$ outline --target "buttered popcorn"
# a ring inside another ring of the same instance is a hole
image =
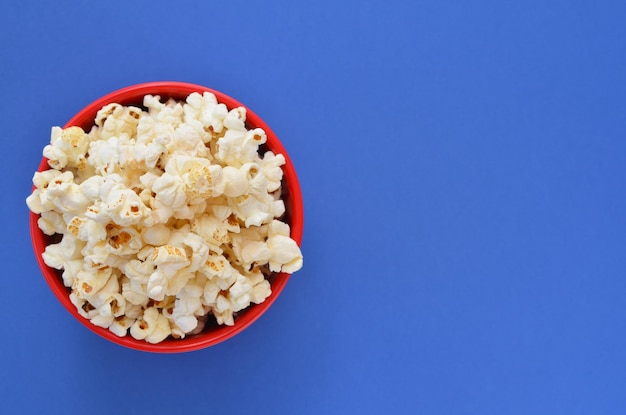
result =
[[[70,299],[82,316],[120,336],[130,335],[137,339],[157,344],[167,338],[180,338],[202,331],[210,314],[220,324],[233,325],[238,311],[262,302],[272,293],[267,277],[273,272],[294,272],[302,268],[302,255],[296,242],[290,238],[289,225],[279,220],[286,210],[279,196],[285,158],[280,154],[259,151],[267,138],[263,129],[246,129],[246,112],[244,108],[227,109],[212,93],[191,93],[184,102],[169,100],[163,103],[158,96],[144,96],[143,109],[112,103],[99,110],[89,133],[78,127],[52,128],[50,144],[45,146],[43,153],[48,160],[49,170],[35,173],[33,180],[35,189],[26,201],[30,211],[40,215],[38,226],[47,235],[62,234],[61,241],[46,247],[42,257],[48,266],[62,271],[63,284],[71,289]]]

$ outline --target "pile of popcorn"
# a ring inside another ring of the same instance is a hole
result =
[[[157,343],[169,337],[180,338],[202,331],[209,315],[213,315],[219,324],[232,325],[237,312],[264,301],[272,292],[267,277],[273,272],[293,273],[301,268],[303,260],[299,247],[291,237],[289,225],[279,220],[285,211],[281,190],[283,155],[267,151],[261,155],[260,146],[267,141],[263,129],[246,129],[246,110],[240,107],[229,110],[210,93],[191,93],[184,102],[170,100],[162,103],[159,96],[145,95],[143,102],[144,109],[114,103],[105,106],[97,114],[93,128],[88,133],[78,127],[52,128],[51,140],[43,152],[51,169],[34,174],[35,191],[26,199],[29,210],[40,215],[38,226],[47,235],[62,234],[60,242],[46,247],[43,258],[47,265],[61,271],[64,285],[71,288],[70,298],[80,314],[98,326],[107,328],[118,336],[132,335],[136,339]]]

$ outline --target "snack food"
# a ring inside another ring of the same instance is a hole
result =
[[[302,256],[296,243],[289,236],[289,225],[278,220],[285,210],[280,196],[283,158],[280,154],[259,151],[266,138],[263,129],[246,129],[244,108],[228,109],[209,92],[189,94],[185,102],[161,102],[157,96],[146,95],[143,102],[145,109],[109,103],[99,111],[93,127],[87,134],[78,127],[52,128],[51,143],[43,149],[52,169],[35,174],[33,181],[36,189],[27,200],[29,208],[40,215],[38,223],[44,234],[63,234],[61,242],[46,247],[43,258],[49,266],[62,270],[64,284],[73,289],[70,297],[80,314],[119,336],[129,333],[135,338],[157,343],[170,336],[178,338],[201,331],[207,315],[213,314],[219,324],[233,325],[234,314],[250,305],[264,301],[272,291],[266,276],[273,271],[296,272],[302,265]]]

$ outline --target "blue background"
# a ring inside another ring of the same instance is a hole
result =
[[[349,414],[354,413],[445,414],[626,414],[626,40],[626,3],[622,1],[267,1],[259,2],[230,1],[72,2],[3,1],[0,7],[1,162],[2,276],[0,363],[0,413],[92,413]],[[153,80],[177,80],[201,84],[222,91],[247,105],[271,126],[285,146],[299,174],[305,205],[304,268],[292,277],[280,298],[260,320],[235,338],[208,349],[177,355],[145,354],[109,343],[84,328],[61,307],[43,280],[30,245],[26,199],[52,125],[62,125],[87,103],[120,87]]]

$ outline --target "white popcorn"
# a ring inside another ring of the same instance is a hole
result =
[[[224,181],[224,194],[228,197],[236,197],[240,196],[244,194],[248,191],[249,184],[245,173],[240,169],[230,166],[225,166],[222,170],[223,177]]]
[[[204,304],[211,306],[216,305],[217,298],[221,290],[216,281],[212,280],[208,280],[205,284],[203,291],[203,296]]]
[[[80,127],[74,126],[63,129],[56,127],[52,127],[50,144],[44,148],[44,155],[49,159],[47,164],[56,169],[60,169],[67,166],[82,170],[86,169],[86,154],[89,143],[89,137]]]
[[[104,328],[109,328],[110,326],[114,321],[114,317],[109,315],[110,316],[105,316],[98,313],[99,314],[96,314],[90,319],[91,323],[97,326]]]
[[[57,170],[47,170],[42,172],[36,172],[33,177],[32,181],[36,188],[32,194],[27,197],[26,201],[29,209],[35,213],[39,214],[43,212],[53,210],[55,206],[52,200],[47,196],[47,189],[51,181],[55,180],[59,176],[61,175],[61,172]],[[59,179],[62,183],[63,179]],[[68,177],[69,175],[63,176]]]
[[[126,262],[123,267],[122,270],[126,276],[134,286],[139,286],[147,284],[150,277],[155,270],[156,266],[153,261],[153,256],[154,248],[145,245],[136,255],[136,259],[132,259]]]
[[[72,288],[78,297],[89,301],[92,298],[107,284],[113,275],[111,267],[103,267],[98,269],[82,270],[76,274]]]
[[[264,280],[253,286],[252,290],[250,294],[251,302],[255,304],[259,304],[265,301],[272,293],[271,288],[270,282],[264,279]]]
[[[158,343],[164,340],[171,334],[171,330],[168,319],[161,314],[159,314],[154,328],[151,333],[146,336],[145,340],[150,343]]]
[[[124,135],[130,137],[135,135],[138,122],[142,112],[139,108],[133,107],[124,107],[116,103],[112,103],[103,107],[96,115],[95,124],[100,128],[99,133],[102,139]]]
[[[261,162],[261,171],[267,182],[267,192],[275,192],[280,186],[283,176],[283,172],[280,167],[285,164],[285,157],[281,154],[276,155],[272,152],[268,150],[265,154]]]
[[[112,136],[105,140],[92,141],[89,146],[89,155],[88,162],[94,169],[97,174],[104,176],[108,174],[116,173],[118,169],[115,167],[119,165],[119,157],[118,146],[121,146],[122,144],[117,136]]]
[[[88,299],[91,305],[98,309],[99,314],[106,316],[112,315],[111,304],[115,299],[115,295],[119,295],[122,300],[123,298],[119,293],[120,290],[119,281],[116,273],[111,272],[111,274],[104,286],[103,286],[98,290],[90,295]],[[79,280],[81,276],[77,276],[77,280]],[[116,304],[114,308],[118,305]],[[80,289],[79,294],[80,296]]]
[[[160,107],[160,111],[156,112],[156,119],[163,124],[171,126],[175,130],[178,126],[184,122],[184,111],[182,105],[178,102],[170,98],[164,105]]]
[[[45,195],[40,189],[36,189],[27,197],[26,202],[28,207],[33,213],[37,214],[54,209],[54,204],[43,197]]]
[[[185,250],[182,248],[169,245],[164,245],[154,249],[152,260],[159,270],[163,271],[166,277],[171,277],[179,270],[189,265],[189,261],[186,254]]]
[[[279,220],[274,219],[268,226],[268,234],[271,235],[282,235],[288,237],[290,236],[290,228],[288,224]]]
[[[181,177],[172,175],[166,172],[152,183],[152,191],[156,193],[155,200],[157,209],[160,207],[168,208],[172,210],[178,209],[182,207],[186,204],[186,194],[184,188],[184,183]]]
[[[226,223],[217,219],[215,216],[204,214],[193,219],[191,223],[191,227],[192,231],[201,236],[214,252],[220,253],[222,252],[221,245],[226,244],[230,242],[229,232]]]
[[[156,246],[165,245],[168,241],[170,237],[171,233],[171,229],[163,224],[157,224],[152,226],[144,228],[142,231],[141,235],[143,239],[146,244]]]
[[[180,338],[200,332],[205,328],[207,312],[212,314],[219,324],[234,325],[238,312],[266,300],[272,293],[266,274],[273,272],[294,272],[302,267],[302,255],[298,246],[290,237],[289,225],[278,220],[286,209],[280,196],[285,156],[260,149],[267,140],[265,130],[246,128],[246,109],[240,108],[229,109],[209,92],[190,94],[184,102],[171,99],[164,103],[158,96],[145,95],[143,105],[148,110],[111,103],[100,109],[88,134],[79,127],[52,128],[50,139],[43,152],[51,169],[33,174],[34,191],[25,199],[29,209],[39,215],[38,225],[45,235],[61,235],[61,242],[47,246],[42,256],[48,266],[58,269],[65,286],[71,288],[70,299],[81,316],[119,336],[130,336],[155,344],[168,337]]]
[[[74,183],[74,174],[70,171],[66,171],[59,175],[50,181],[45,191],[45,198],[50,201],[59,212],[63,214],[68,213],[75,214],[79,214],[85,210],[89,204],[89,200],[83,195],[78,184]]]
[[[73,260],[68,260],[63,263],[63,267],[62,278],[65,286],[70,288],[73,284],[77,274],[83,269],[84,265],[84,259],[75,259]]]
[[[129,309],[128,305],[130,304],[140,306],[144,306],[149,303],[150,298],[148,296],[147,291],[146,284],[133,283],[130,279],[122,282],[121,286],[121,291],[122,295],[127,303],[127,310]]]
[[[272,257],[272,252],[266,243],[261,241],[250,241],[242,245],[241,252],[241,259],[243,264],[245,268],[248,268],[251,264],[256,263],[260,265],[267,263]]]
[[[185,124],[181,124],[174,132],[168,146],[168,153],[173,154],[181,154],[186,156],[199,157],[210,159],[212,158],[208,149],[205,145],[206,142],[210,140],[211,135],[204,130],[201,123],[197,121],[192,121]]]
[[[180,328],[184,333],[188,333],[194,330],[198,324],[197,316],[205,314],[201,298],[204,292],[203,288],[198,281],[192,279],[180,290],[175,301],[171,317],[178,328]]]
[[[100,175],[93,175],[82,182],[79,186],[81,193],[91,202],[97,201],[100,196],[100,188],[105,178]]]
[[[230,287],[229,292],[230,297],[231,309],[235,312],[242,310],[250,305],[250,291],[252,290],[252,286],[244,275],[239,275],[235,283]]]
[[[82,256],[83,256],[85,263],[92,267],[110,266],[109,262],[113,259],[112,256],[110,247],[108,244],[108,240],[86,243],[81,251]]]
[[[145,340],[151,343],[158,343],[164,340],[171,332],[167,318],[162,315],[157,307],[149,307],[144,312],[142,318],[139,319],[131,326],[130,331],[131,335],[136,339],[141,340]]]
[[[63,129],[56,127],[52,128],[51,133],[50,144],[44,147],[43,154],[48,160],[48,165],[54,169],[61,169],[65,167],[71,167],[79,169],[85,169],[85,155],[88,144],[88,137],[80,127],[73,126]]]
[[[246,273],[249,283],[253,286],[249,294],[251,303],[259,304],[263,302],[267,298],[272,294],[270,283],[265,278],[262,272],[257,269],[253,269],[252,272]]]
[[[181,244],[189,249],[186,250],[191,252],[189,260],[190,262],[187,268],[186,268],[188,272],[195,272],[206,263],[210,254],[209,244],[199,235],[188,230],[187,226],[183,232],[178,232],[181,238]]]
[[[248,269],[251,261],[246,261],[254,255],[254,251],[258,249],[260,254],[263,254],[263,248],[259,245],[257,243],[263,244],[266,234],[267,226],[262,228],[258,227],[241,228],[238,234],[230,234],[231,242],[229,248],[235,259],[234,263],[242,268]],[[253,245],[246,254],[245,260],[243,250],[249,245]]]
[[[67,261],[83,258],[82,257],[81,251],[85,244],[84,242],[79,240],[70,234],[65,234],[59,243],[46,246],[46,247],[42,256],[46,264],[51,267],[57,269],[62,269]]]
[[[51,235],[63,233],[66,227],[66,224],[61,214],[55,211],[42,211],[38,220],[38,225],[41,230],[47,235]]]
[[[225,289],[231,285],[237,275],[237,272],[230,262],[223,255],[219,254],[211,253],[203,266],[197,271],[218,285],[219,289]]]
[[[61,169],[67,166],[68,162],[68,158],[67,157],[62,150],[52,145],[48,145],[44,147],[43,156],[48,159],[48,164],[53,168],[57,169]]]
[[[129,303],[127,300],[125,308],[125,314],[126,316],[135,320],[141,318],[145,309],[148,308],[148,302],[143,304],[135,304]],[[154,306],[154,304],[151,305]]]
[[[32,180],[37,189],[44,190],[48,187],[49,183],[62,174],[63,173],[57,170],[51,169],[40,172],[36,172],[34,175]]]
[[[170,142],[169,136],[157,136],[154,140],[147,145],[146,150],[145,160],[146,166],[153,169],[157,167],[157,165],[162,157],[168,154],[168,150],[167,146]]]
[[[127,226],[139,224],[145,219],[151,216],[151,209],[145,206],[143,202],[135,192],[121,184],[117,184],[108,190],[109,191],[105,198],[103,198],[104,204],[104,209],[108,216],[117,224],[123,226]]]
[[[246,227],[255,226],[259,226],[268,221],[271,217],[267,203],[265,203],[257,198],[248,194],[244,194],[236,198],[229,200],[229,204],[237,218],[243,221]]]
[[[302,255],[298,246],[295,241],[288,237],[283,235],[271,235],[267,241],[267,246],[271,252],[271,255],[269,260],[270,270],[277,272],[281,271],[283,272],[292,273],[298,270],[302,267]]]
[[[245,163],[252,162],[258,159],[258,149],[259,145],[265,142],[265,134],[260,134],[257,130],[249,131],[234,130],[230,129],[226,131],[223,137],[219,138],[217,142],[218,146],[218,151],[215,158],[226,164],[238,167]]]
[[[79,297],[76,292],[71,292],[69,297],[71,302],[76,308],[79,314],[85,318],[92,320],[91,319],[98,315],[98,311],[87,301],[84,299]]]
[[[107,235],[108,239],[107,250],[111,253],[118,256],[123,256],[131,254],[137,254],[143,246],[143,241],[139,232],[131,227],[120,227],[110,223],[106,228],[107,230]]]
[[[215,317],[218,324],[222,325],[233,326],[234,324],[234,318],[233,313],[231,309],[227,308],[223,311],[219,311],[216,307],[213,311]],[[226,305],[228,307],[228,300],[225,300],[224,297],[220,297]]]
[[[107,239],[107,231],[104,225],[85,217],[74,216],[67,223],[66,227],[67,231],[82,241],[93,243]]]
[[[201,95],[198,93],[191,93],[186,100],[188,105],[185,106],[185,118],[188,122],[191,120],[198,120],[204,125],[206,130],[212,133],[221,133],[224,127],[224,120],[228,113],[227,107],[223,104],[217,102],[217,100],[213,94],[206,92]]]
[[[126,301],[123,296],[119,292],[119,287],[112,295],[108,296],[98,308],[98,313],[104,316],[108,316],[119,317],[124,315],[125,309]]]
[[[163,300],[166,294],[169,294],[175,291],[174,287],[184,286],[184,282],[191,276],[187,273],[179,273],[180,270],[186,267],[190,264],[184,249],[170,245],[164,245],[154,249],[152,260],[156,267],[156,269],[150,276],[147,283],[148,294],[150,298],[157,300]]]
[[[204,158],[174,155],[168,161],[165,167],[165,173],[162,177],[168,174],[174,177],[179,177],[182,183],[182,188],[185,193],[187,201],[192,204],[208,198],[220,196],[223,192],[224,188],[224,183],[222,177],[222,166],[213,164],[208,160]]]
[[[247,131],[245,127],[246,115],[246,110],[242,107],[231,109],[226,116],[223,121],[224,126],[230,131],[240,131],[244,132]]]
[[[126,316],[128,315],[124,315],[117,318],[115,318],[111,325],[107,328],[119,337],[123,337],[127,335],[130,327],[135,323],[136,319]]]

